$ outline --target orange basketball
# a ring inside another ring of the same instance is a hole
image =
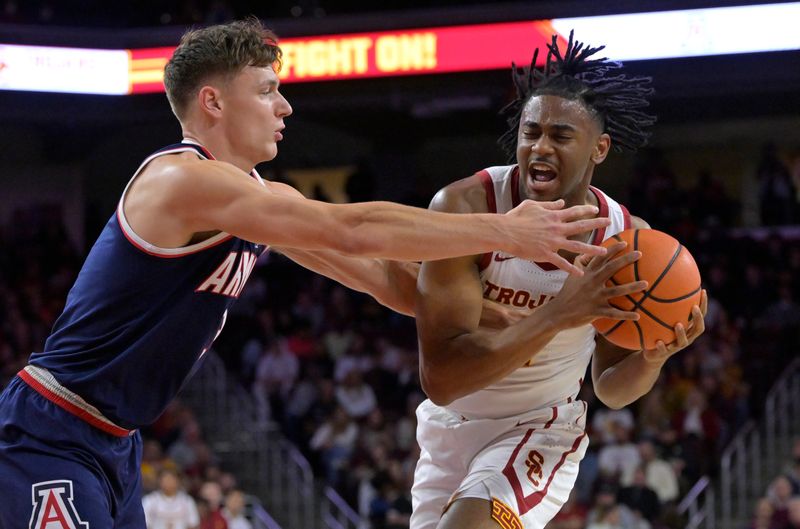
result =
[[[608,286],[646,279],[648,283],[648,290],[631,295],[613,298],[608,302],[618,309],[637,312],[641,315],[639,321],[625,321],[600,318],[592,322],[597,331],[609,341],[621,347],[634,350],[655,348],[657,339],[669,344],[676,340],[674,326],[681,322],[687,329],[693,305],[699,305],[701,296],[701,279],[697,265],[688,250],[668,234],[653,229],[628,229],[604,241],[602,245],[608,247],[619,241],[626,241],[627,247],[618,255],[637,250],[642,251],[642,257],[637,261],[621,269],[611,279]]]

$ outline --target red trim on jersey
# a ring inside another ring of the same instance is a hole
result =
[[[553,414],[550,420],[545,424],[544,429],[549,429],[556,419],[557,419],[558,415],[558,410],[556,406],[552,407]]]
[[[513,452],[509,461],[503,470],[503,473],[509,481],[515,494],[517,500],[519,516],[523,516],[529,511],[537,506],[544,498],[547,494],[550,485],[556,473],[564,463],[569,455],[577,451],[578,447],[585,436],[585,432],[576,438],[573,444],[569,450],[563,453],[559,461],[553,469],[543,489],[535,492],[527,496],[525,496],[513,465],[521,449],[526,443],[535,429],[530,429],[525,435]]]
[[[493,181],[492,181],[491,176],[486,170],[482,170],[477,174],[484,188],[486,196],[488,212],[491,213],[497,213],[496,198]],[[486,269],[490,265],[493,253],[489,252],[482,255],[479,264],[479,270],[482,271]]]
[[[490,213],[497,213],[496,198],[493,181],[488,171],[482,170],[477,174],[484,188],[486,195],[488,211]]]
[[[22,370],[16,374],[35,391],[56,405],[94,427],[111,435],[119,437],[127,437],[133,434],[134,432],[102,421],[87,411],[77,406],[61,396],[54,393],[40,383],[24,370]]]
[[[172,254],[164,254],[154,252],[141,245],[133,238],[128,234],[120,216],[120,208],[118,207],[116,211],[118,223],[120,230],[127,240],[137,249],[151,256],[163,258],[178,258],[193,254],[216,246],[233,238],[233,236],[229,235],[212,244],[191,251]]]
[[[624,229],[625,230],[626,230],[631,228],[631,216],[628,210],[624,205],[620,204],[619,204],[623,214],[624,224],[623,223]]]
[[[607,217],[609,216],[609,206],[603,193],[591,185],[589,188],[597,198],[599,210],[598,218]],[[596,245],[600,245],[605,239],[606,227],[595,231],[595,234],[591,244]]]
[[[521,203],[519,185],[519,167],[516,165],[512,171],[511,185],[512,201],[513,208],[517,206]]]

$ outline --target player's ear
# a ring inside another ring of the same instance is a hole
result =
[[[602,133],[598,138],[592,152],[591,159],[593,163],[598,164],[602,163],[608,155],[611,145],[611,137],[606,133]]]
[[[220,98],[221,92],[216,88],[209,85],[204,85],[199,89],[197,96],[197,101],[203,114],[208,114],[217,117],[221,114],[222,107]]]

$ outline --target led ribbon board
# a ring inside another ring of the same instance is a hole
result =
[[[572,28],[579,40],[595,45],[606,44],[604,55],[616,60],[643,60],[791,50],[800,50],[800,2],[789,3],[702,9],[430,28],[284,39],[280,41],[285,63],[279,77],[286,83],[502,69],[510,66],[511,61],[527,65],[534,48],[543,46],[556,33],[562,46]],[[174,51],[173,47],[130,50],[99,50],[8,45],[0,44],[0,89],[99,94],[117,94],[163,92],[163,67]]]

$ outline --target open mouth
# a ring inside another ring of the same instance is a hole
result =
[[[534,182],[542,182],[544,183],[549,182],[557,178],[557,172],[551,167],[548,165],[536,163],[529,165],[528,172],[530,179]]]

